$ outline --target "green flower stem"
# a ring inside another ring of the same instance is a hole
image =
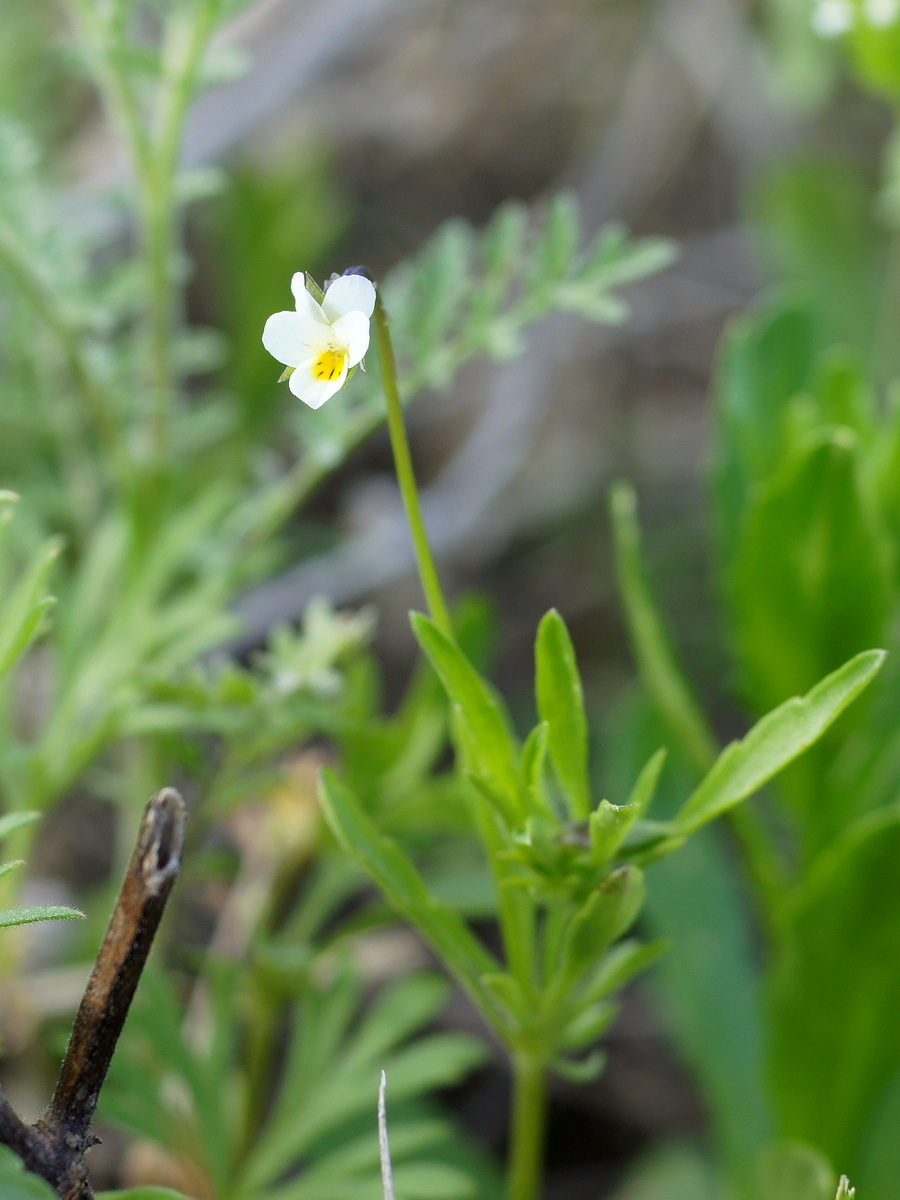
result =
[[[546,1118],[546,1067],[542,1060],[530,1054],[518,1053],[512,1058],[513,1078],[513,1097],[507,1177],[507,1200],[537,1200],[540,1194],[544,1149]]]
[[[455,640],[449,613],[428,538],[421,509],[397,382],[397,373],[388,318],[377,292],[374,317],[387,409],[388,425],[397,477],[411,532],[421,582],[431,617],[448,638]]]

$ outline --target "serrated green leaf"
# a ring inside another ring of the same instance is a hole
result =
[[[758,722],[742,741],[734,742],[724,750],[709,773],[685,804],[672,824],[676,832],[691,833],[752,794],[817,740],[851,702],[866,688],[880,668],[885,658],[884,651],[872,650],[858,655],[821,681],[805,696],[789,700]]]

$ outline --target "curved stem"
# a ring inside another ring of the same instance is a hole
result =
[[[513,1080],[513,1098],[507,1178],[507,1200],[536,1200],[540,1196],[546,1126],[546,1069],[542,1060],[525,1053],[517,1053],[512,1058]]]
[[[448,638],[454,639],[451,621],[424,523],[397,383],[397,372],[388,319],[378,292],[375,305],[374,318],[387,408],[388,424],[397,477],[411,532],[419,574],[431,617]]]

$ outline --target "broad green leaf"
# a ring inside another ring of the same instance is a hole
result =
[[[813,317],[804,305],[776,306],[742,316],[732,323],[722,343],[716,374],[716,435],[713,477],[721,556],[726,567],[740,540],[744,512],[756,486],[770,476],[782,459],[787,412],[790,402],[808,386],[821,337]]]
[[[431,620],[421,614],[414,613],[411,618],[414,633],[439,677],[450,700],[457,707],[464,728],[468,765],[476,775],[484,776],[493,781],[500,797],[506,798],[512,815],[519,800],[521,787],[518,769],[516,748],[501,701],[471,665],[461,650],[448,639]]]
[[[885,1091],[900,1069],[900,1029],[894,1015],[900,1010],[900,878],[900,809],[894,807],[859,821],[818,857],[787,911],[780,932],[769,1000],[770,1039],[769,1072],[787,1136],[814,1144],[851,1176],[855,1173],[870,1124]]]
[[[660,992],[661,1004],[681,1055],[691,1067],[708,1110],[719,1163],[727,1174],[749,1179],[760,1148],[768,1141],[774,1124],[762,1072],[763,1036],[757,957],[743,891],[718,829],[696,833],[678,852],[664,859],[647,872],[648,890],[645,919],[650,932],[667,943],[654,977]]]
[[[900,1174],[900,1141],[897,1137],[897,1130],[900,1125],[900,1069],[878,1097],[866,1124],[859,1157],[859,1166],[855,1169],[853,1178],[858,1187],[858,1196],[887,1197],[892,1195]]]
[[[687,1145],[670,1144],[654,1148],[631,1167],[626,1182],[613,1193],[612,1200],[725,1200],[726,1190],[713,1165],[697,1150]]]
[[[848,156],[841,160],[794,155],[762,171],[753,187],[750,201],[763,253],[777,275],[791,285],[801,288],[805,302],[821,321],[827,343],[849,345],[871,362],[878,325],[877,314],[883,278],[887,233],[876,212],[870,182]]]
[[[744,687],[757,713],[807,689],[834,667],[865,648],[885,642],[893,603],[893,548],[864,485],[858,440],[848,429],[820,433],[791,458],[770,484],[760,488],[748,509],[741,541],[735,550],[729,585]]]
[[[482,945],[456,913],[437,902],[430,894],[420,874],[395,841],[384,836],[333,773],[326,769],[320,778],[320,800],[328,821],[339,840],[382,890],[390,902],[429,939],[450,970],[477,1001],[488,1020],[502,1028],[503,1014],[498,1010],[494,999],[481,982],[482,975],[500,974],[500,964]]]
[[[796,1142],[779,1142],[765,1149],[761,1154],[758,1168],[759,1194],[765,1200],[834,1200],[838,1180],[834,1171],[826,1158],[812,1146]]]
[[[610,492],[610,507],[615,543],[617,580],[634,652],[642,680],[669,733],[686,759],[700,772],[707,770],[716,755],[716,742],[678,666],[660,615],[651,594],[643,568],[635,493],[629,485],[618,482]]]
[[[106,1191],[98,1194],[98,1200],[191,1200],[183,1194],[168,1188],[152,1186],[143,1186],[124,1190]]]
[[[20,1159],[10,1149],[0,1145],[0,1195],[3,1200],[58,1200],[57,1192],[50,1184],[33,1174],[26,1172]]]
[[[869,685],[885,659],[884,651],[871,650],[859,654],[820,682],[804,697],[794,697],[760,720],[741,741],[734,742],[724,750],[711,770],[675,818],[674,827],[677,832],[690,833],[717,817],[752,794],[818,739],[840,714]]]
[[[577,820],[587,819],[592,807],[588,768],[588,731],[581,680],[572,643],[564,621],[554,608],[544,616],[539,626],[535,648],[537,709],[541,721],[546,723],[548,734],[548,750],[559,780],[571,804],[571,816]]]

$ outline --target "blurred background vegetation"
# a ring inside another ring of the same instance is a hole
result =
[[[897,24],[864,26],[839,39],[818,36],[808,0],[263,0],[239,10],[215,33],[206,89],[188,115],[184,135],[184,325],[192,330],[174,349],[186,399],[167,516],[184,518],[176,577],[213,578],[220,558],[206,526],[266,528],[266,518],[229,508],[230,468],[249,494],[295,471],[304,437],[325,462],[342,457],[309,412],[295,413],[259,338],[266,316],[287,304],[290,273],[306,269],[319,278],[358,262],[380,277],[418,250],[448,217],[481,225],[510,197],[541,209],[560,189],[574,195],[589,233],[611,219],[679,243],[676,265],[631,289],[632,320],[606,329],[557,314],[535,328],[521,356],[507,363],[474,360],[418,401],[409,418],[430,527],[452,596],[480,592],[502,616],[493,669],[515,712],[530,713],[532,631],[548,606],[560,608],[574,636],[606,779],[617,778],[625,729],[633,730],[635,673],[617,593],[606,497],[611,480],[627,475],[639,491],[648,569],[694,687],[723,738],[745,727],[738,695],[761,708],[785,696],[739,680],[722,605],[708,495],[719,340],[733,314],[787,300],[811,314],[811,342],[848,348],[874,388],[885,389],[900,369],[899,152],[893,130],[900,83]],[[50,0],[4,1],[0,61],[2,204],[16,205],[53,268],[32,283],[47,321],[15,302],[3,303],[0,484],[23,496],[10,536],[20,548],[59,534],[70,563],[91,541],[104,487],[73,448],[84,437],[82,400],[52,383],[60,354],[56,302],[91,331],[132,320],[142,281],[117,268],[136,236],[125,194],[133,170],[99,102],[68,13]],[[305,488],[272,497],[277,543],[258,536],[222,586],[221,622],[183,645],[174,613],[167,658],[153,659],[153,701],[169,702],[161,676],[209,652],[244,663],[320,595],[338,606],[372,606],[389,707],[399,699],[415,658],[406,612],[421,603],[384,432],[352,450],[303,506]],[[706,1129],[704,1105],[648,990],[637,991],[608,1038],[609,1069],[587,1088],[556,1082],[551,1119],[548,1196],[572,1199],[605,1194],[646,1146]],[[135,764],[127,745],[86,782],[65,713],[51,731],[57,753],[39,780],[24,758],[11,756],[7,779],[55,809],[31,855],[34,894],[63,901],[104,883],[112,863],[97,830],[113,832],[109,801],[126,772],[155,789],[155,758]],[[487,1068],[451,1097],[456,1113],[490,1145],[502,1143],[504,1074]],[[39,723],[47,689],[39,654],[17,697],[19,724]],[[200,515],[186,508],[178,473],[218,476],[224,492]],[[60,619],[71,649],[90,626],[90,599],[73,588]],[[128,412],[128,360],[98,366]],[[74,376],[98,349],[87,338],[61,352]],[[108,313],[94,315],[78,275],[86,261]],[[190,776],[208,747],[167,749]],[[73,983],[60,974],[49,1016],[68,1011]],[[14,1080],[29,1103],[29,1052],[15,1062]],[[32,173],[54,189],[54,207],[27,192]],[[4,1036],[11,1051],[28,1044],[27,1030],[12,1021]],[[21,288],[14,242],[4,255],[7,282]],[[401,966],[422,953],[402,939],[391,948]],[[154,76],[137,40],[128,70]],[[888,626],[888,600],[868,624],[874,639]],[[158,5],[138,6],[152,45]],[[123,733],[164,727],[158,709]],[[152,578],[134,585],[143,604],[155,604]],[[148,502],[139,480],[129,497],[136,511]],[[266,747],[245,748],[241,763],[263,759]],[[98,571],[99,589],[126,585]],[[840,662],[832,645],[816,669]],[[461,1003],[449,1020],[472,1023]]]

